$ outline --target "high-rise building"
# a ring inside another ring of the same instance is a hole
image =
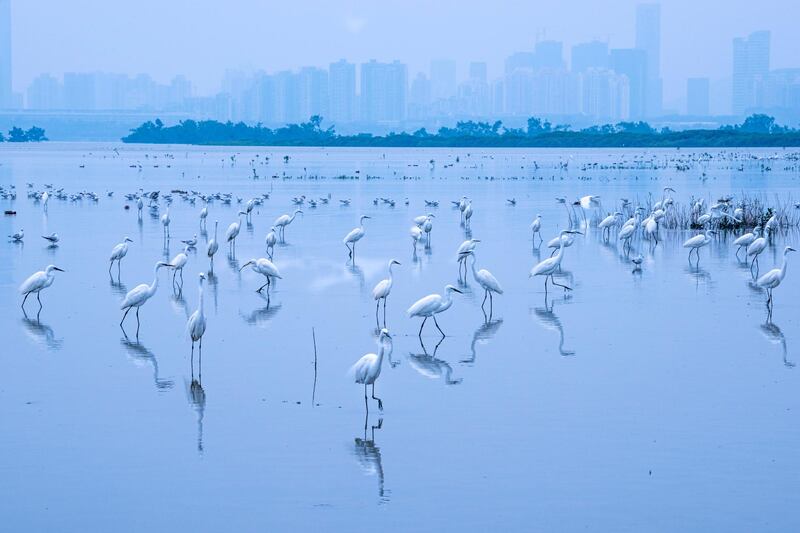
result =
[[[95,109],[95,99],[94,95],[95,89],[95,82],[94,75],[89,73],[68,73],[64,73],[64,85],[63,89],[64,107],[70,110],[90,110]]]
[[[750,34],[748,38],[737,38],[733,40],[733,73],[732,110],[734,114],[740,115],[745,113],[756,105],[755,92],[755,86],[757,78],[765,76],[769,73],[770,63],[770,31],[759,31]]]
[[[505,74],[508,75],[519,69],[526,69],[533,70],[537,67],[536,56],[533,52],[516,52],[506,58],[505,65]]]
[[[642,116],[651,116],[660,115],[662,108],[662,83],[660,71],[661,60],[660,56],[661,42],[660,17],[660,3],[645,3],[636,5],[636,29],[635,48],[644,51],[646,57],[645,92],[645,105]]]
[[[535,47],[535,69],[564,69],[563,50],[563,43],[556,41],[539,41]]]
[[[691,116],[708,116],[710,111],[710,82],[708,78],[689,78],[687,81],[687,114]]]
[[[578,44],[572,47],[571,58],[571,68],[573,73],[582,73],[589,69],[607,69],[609,61],[609,51],[607,43],[600,41],[594,41]]]
[[[360,96],[362,112],[361,120],[368,122],[396,122],[404,120],[406,116],[407,96],[407,66],[397,60],[390,63],[380,63],[374,60],[361,64],[361,85]]]
[[[486,62],[471,62],[469,68],[469,79],[483,83],[487,83],[488,79],[487,71],[488,71]]]
[[[10,108],[14,107],[14,97],[12,93],[12,72],[11,14],[10,0],[0,0],[0,108]]]
[[[434,100],[447,99],[455,95],[456,91],[456,61],[441,59],[432,61],[430,67],[431,98]]]
[[[353,122],[356,118],[355,114],[356,80],[356,69],[355,64],[346,61],[343,59],[335,63],[331,63],[329,67],[329,77],[328,86],[330,102],[329,107],[329,114],[331,120],[344,123]]]
[[[639,49],[611,49],[610,54],[610,67],[618,74],[624,75],[628,78],[629,92],[629,101],[628,106],[630,119],[641,120],[646,117],[647,73],[647,60],[646,51]]]
[[[31,109],[44,110],[51,110],[60,109],[63,107],[61,91],[61,85],[58,79],[49,74],[41,74],[34,79],[28,88],[26,96],[26,106]]]
[[[581,113],[596,120],[609,120],[613,121],[626,120],[630,117],[629,107],[630,99],[628,78],[607,69],[598,69],[590,68],[581,74]]]
[[[298,74],[299,102],[299,110],[302,122],[308,120],[311,116],[316,115],[324,116],[327,115],[329,102],[329,86],[328,71],[326,70],[314,67],[303,67]]]

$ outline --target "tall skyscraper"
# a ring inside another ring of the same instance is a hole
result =
[[[539,41],[535,47],[535,68],[540,69],[564,69],[563,50],[563,43],[556,41]]]
[[[452,60],[435,60],[431,62],[430,70],[431,96],[433,100],[443,99],[447,99],[455,95],[456,91],[456,62]]]
[[[487,62],[471,62],[469,69],[469,79],[483,83],[487,83],[488,79],[487,72]]]
[[[710,111],[710,83],[708,78],[689,78],[687,81],[687,114],[691,116],[708,116]]]
[[[733,40],[733,73],[732,110],[734,114],[743,114],[756,105],[755,90],[756,81],[769,73],[770,65],[770,31],[759,31],[750,34],[748,38],[737,38]]]
[[[660,4],[654,3],[637,4],[636,13],[636,34],[635,47],[645,52],[646,60],[645,91],[645,105],[642,116],[654,116],[661,114],[662,102],[662,84],[660,72],[660,44],[661,40],[660,21]]]
[[[11,0],[0,0],[0,108],[9,108],[13,107],[12,81],[12,67],[11,62],[12,58],[11,41],[11,8],[10,4]]]
[[[27,91],[27,100],[26,104],[28,108],[40,110],[53,110],[62,108],[61,85],[58,79],[48,74],[41,74],[33,80]]]
[[[355,101],[356,93],[355,89],[356,77],[356,71],[355,64],[346,61],[343,59],[335,63],[331,63],[329,69],[329,92],[330,100],[329,111],[330,119],[334,121],[347,123],[355,120]]]
[[[361,119],[368,122],[396,122],[404,120],[406,116],[407,96],[407,66],[397,60],[390,63],[382,63],[372,60],[361,65],[361,89],[360,93],[362,112]]]
[[[611,49],[610,54],[610,66],[615,72],[628,77],[629,95],[629,117],[639,121],[646,117],[647,60],[646,51],[639,49]]]
[[[607,43],[599,41],[594,41],[578,44],[572,47],[571,60],[571,68],[573,73],[582,73],[589,69],[604,69],[608,68],[609,58],[609,51]]]
[[[626,120],[630,117],[629,108],[630,99],[629,90],[629,84],[627,76],[618,74],[608,69],[601,69],[589,68],[580,75],[582,79],[581,88],[581,113],[596,120]]]

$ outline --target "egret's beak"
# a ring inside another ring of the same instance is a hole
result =
[[[239,270],[240,273],[245,267],[246,267],[252,264],[253,263],[252,261],[248,261],[243,265],[242,266]]]
[[[399,265],[403,265],[398,261],[393,261],[393,264]]]
[[[478,239],[474,239],[473,242],[474,242],[478,243],[482,241]]]
[[[128,238],[124,239],[127,241],[125,242],[129,242],[133,243],[134,241],[132,239]]]
[[[61,272],[65,272],[64,270],[58,267],[53,267],[53,269]]]
[[[791,247],[788,247],[788,251],[796,252],[795,251],[797,250]]]
[[[457,292],[461,294],[462,294],[464,293],[460,290],[456,288],[451,289],[455,292]]]

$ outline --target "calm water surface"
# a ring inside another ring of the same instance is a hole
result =
[[[16,185],[18,198],[0,203],[18,214],[0,219],[2,236],[24,227],[25,244],[0,243],[0,360],[0,515],[7,531],[88,531],[418,530],[705,531],[787,531],[800,529],[800,376],[795,365],[800,334],[800,276],[793,266],[775,295],[773,323],[766,323],[765,295],[752,287],[749,269],[736,261],[729,234],[700,251],[700,267],[690,267],[681,243],[692,233],[662,230],[663,242],[653,250],[643,246],[643,271],[638,275],[613,241],[607,245],[594,227],[565,252],[562,281],[575,290],[544,293],[542,279],[528,279],[528,270],[549,252],[532,248],[528,225],[541,212],[546,241],[566,225],[566,213],[553,197],[600,194],[609,210],[620,197],[643,200],[670,184],[677,202],[748,192],[768,199],[797,197],[800,169],[788,152],[718,153],[700,162],[697,151],[414,150],[244,149],[49,143],[31,147],[0,146],[0,186]],[[209,270],[204,248],[218,219],[221,235],[236,216],[238,205],[210,204],[207,235],[197,226],[200,207],[173,195],[171,239],[165,250],[159,218],[146,209],[140,223],[123,194],[140,190],[231,192],[244,199],[270,192],[239,236],[235,259],[221,245],[206,291],[207,326],[199,387],[197,357],[192,368],[184,323],[197,304],[197,273]],[[504,287],[489,322],[479,308],[484,294],[472,279],[438,321],[448,336],[442,342],[432,323],[418,340],[419,323],[403,313],[413,301],[457,281],[456,249],[466,235],[449,200],[473,197],[472,237],[478,238],[477,267],[489,269]],[[382,415],[372,401],[366,421],[362,390],[346,372],[363,353],[378,351],[372,290],[393,257],[400,261],[386,315],[394,346],[375,390],[386,406]],[[121,297],[137,284],[152,281],[152,265],[181,251],[180,241],[197,233],[201,245],[190,253],[182,292],[171,289],[171,274],[161,271],[159,293],[141,309],[141,335],[125,337],[119,327]],[[264,238],[276,216],[293,211],[292,196],[322,197],[331,194],[331,203],[305,210],[286,230],[286,243],[276,248],[275,262],[283,274],[268,300],[255,292],[262,279],[240,265],[265,254]],[[24,318],[16,289],[28,275],[52,262],[66,270],[42,296],[44,308],[37,321],[35,300]],[[100,194],[99,202],[50,200],[48,213],[27,197],[26,182]],[[436,213],[430,248],[411,254],[410,219],[426,212]],[[362,214],[371,215],[353,266],[341,241]],[[118,280],[108,278],[108,253],[126,235],[134,239]],[[780,261],[785,244],[800,244],[798,234],[788,230],[760,257],[762,272]],[[56,249],[39,237],[54,231],[62,238]],[[372,204],[375,197],[393,198],[397,205]],[[425,207],[424,200],[439,200],[439,208]],[[316,376],[312,327],[317,340]]]

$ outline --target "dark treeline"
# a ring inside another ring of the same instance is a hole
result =
[[[3,135],[0,131],[0,142],[39,142],[48,140],[45,134],[45,129],[34,126],[27,130],[17,127],[13,127],[9,131],[7,135]]]
[[[454,128],[442,127],[434,134],[423,128],[411,133],[389,133],[383,137],[370,134],[338,135],[333,126],[322,128],[322,117],[314,115],[307,122],[271,129],[258,124],[251,126],[244,123],[186,120],[172,126],[166,126],[158,119],[144,123],[121,140],[128,143],[219,145],[324,146],[371,147],[773,147],[800,146],[800,130],[777,125],[773,117],[757,114],[749,117],[741,124],[712,129],[673,131],[668,128],[655,129],[645,122],[623,122],[574,130],[568,125],[554,125],[547,121],[536,118],[527,119],[527,128],[505,128],[500,120],[493,123],[468,121],[458,122]]]

